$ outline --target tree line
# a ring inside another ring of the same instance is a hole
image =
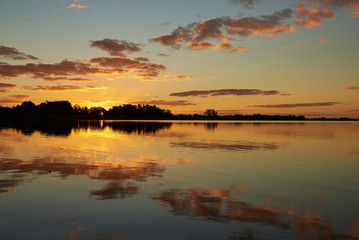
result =
[[[168,109],[162,109],[154,105],[150,105],[138,104],[139,105],[126,104],[115,106],[108,109],[101,107],[82,107],[78,105],[73,105],[68,101],[49,101],[43,102],[37,105],[30,101],[24,101],[19,105],[12,107],[0,107],[0,117],[49,117],[47,116],[69,117],[81,119],[155,119],[164,120],[168,119],[173,120],[354,120],[347,118],[332,119],[326,118],[307,119],[303,116],[284,115],[264,115],[260,114],[246,115],[239,114],[231,115],[219,116],[217,111],[213,109],[206,109],[203,114],[174,114]]]
[[[0,116],[59,116],[87,118],[107,118],[116,117],[126,119],[132,118],[141,119],[143,118],[148,119],[167,119],[173,116],[170,110],[166,109],[162,109],[156,106],[137,104],[139,105],[125,104],[118,106],[114,106],[107,110],[102,107],[82,107],[77,104],[73,106],[69,101],[47,101],[36,105],[30,101],[26,101],[19,105],[12,107],[0,107]]]

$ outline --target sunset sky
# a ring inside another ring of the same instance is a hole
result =
[[[304,115],[310,117],[359,117],[359,0],[134,0],[0,0],[0,106],[13,106],[27,100],[38,104],[45,101],[68,100],[73,104],[108,107],[125,104],[149,104],[171,109],[172,113],[202,113],[209,108],[214,108],[221,114],[283,114]]]

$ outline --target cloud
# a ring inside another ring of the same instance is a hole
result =
[[[244,7],[248,9],[253,8],[253,6],[255,2],[259,2],[263,0],[229,0],[229,2],[237,4],[239,3],[240,4]]]
[[[286,104],[266,105],[257,105],[247,106],[250,107],[267,108],[289,108],[306,107],[314,107],[329,106],[333,106],[337,104],[342,104],[339,102],[322,102],[318,103],[304,103]]]
[[[5,63],[0,63],[0,77],[9,78],[21,76],[32,76],[36,78],[42,78],[48,81],[58,81],[62,80],[71,81],[86,81],[88,82],[92,80],[81,78],[68,78],[67,75],[83,75],[106,74],[123,74],[130,73],[147,80],[159,76],[160,73],[166,69],[165,65],[152,63],[146,58],[140,58],[132,59],[125,57],[101,57],[97,58],[92,58],[89,62],[83,61],[75,61],[63,60],[62,62],[53,64],[40,64],[28,63],[24,65],[12,65]],[[61,77],[55,77],[57,76],[63,76]]]
[[[73,3],[69,5],[68,4],[67,8],[73,8],[82,9],[86,9],[93,8],[88,6],[77,4]]]
[[[38,58],[34,57],[35,56],[25,54],[21,52],[19,52],[18,48],[17,48],[13,46],[5,46],[1,45],[0,48],[0,57],[2,57],[14,60],[38,60]]]
[[[295,11],[297,19],[293,21],[299,25],[304,27],[309,28],[316,26],[321,26],[323,18],[332,19],[336,18],[335,14],[333,10],[340,8],[353,10],[352,15],[354,18],[359,16],[359,0],[305,0],[303,1],[299,1]]]
[[[59,85],[57,86],[39,86],[35,87],[27,86],[22,87],[27,90],[36,91],[84,91],[98,89],[107,89],[107,87],[86,86],[67,85]]]
[[[92,80],[84,78],[76,78],[60,77],[44,77],[42,78],[46,81],[63,81],[80,82],[97,82],[94,80]]]
[[[165,100],[152,100],[150,101],[141,101],[131,103],[133,104],[140,104],[151,105],[168,106],[182,106],[193,105],[197,105],[186,100],[169,101]]]
[[[126,73],[130,71],[145,79],[150,79],[153,77],[157,77],[160,73],[162,71],[166,69],[164,65],[147,62],[147,59],[145,62],[137,59],[132,59],[124,57],[101,57],[97,58],[93,58],[89,61],[96,64],[101,67],[106,68],[112,71],[115,71],[121,73]]]
[[[8,104],[21,102],[21,100],[12,99],[6,98],[1,98],[0,100],[0,104]]]
[[[251,52],[252,50],[248,48],[244,47],[236,47],[238,48],[233,48],[232,47],[231,52],[236,52],[240,51],[245,52]]]
[[[185,46],[189,49],[194,50],[211,49],[215,48],[218,50],[233,49],[233,47],[226,42],[233,40],[234,37],[272,37],[276,35],[288,32],[295,32],[297,31],[295,27],[285,23],[285,19],[292,17],[292,9],[284,9],[269,15],[262,15],[258,17],[247,17],[238,19],[234,19],[227,17],[219,17],[200,22],[195,22],[190,24],[185,27],[179,27],[170,34],[166,34],[158,36],[149,41],[154,42],[177,49],[179,49]],[[215,41],[220,43],[214,43],[209,41]]]
[[[319,4],[315,4],[312,9],[307,9],[308,5],[312,5],[313,0],[309,0],[305,1],[299,1],[295,10],[295,12],[297,19],[294,20],[294,24],[295,23],[306,28],[311,28],[315,26],[320,26],[322,23],[322,18],[335,19],[336,19],[336,17],[333,10],[326,8]]]
[[[139,47],[139,44],[137,44],[130,42],[122,40],[110,39],[104,39],[102,40],[94,41],[90,41],[90,46],[92,47],[101,49],[107,52],[112,56],[125,56],[124,52],[131,53],[139,52],[143,50]]]
[[[1,83],[0,84],[0,93],[11,91],[9,90],[16,87],[16,86],[15,84]]]
[[[349,87],[344,88],[347,90],[359,90],[359,86],[351,86]]]
[[[165,57],[169,57],[170,55],[162,53],[156,54],[159,56]]]
[[[74,74],[85,75],[100,73],[111,73],[111,71],[99,68],[94,66],[88,62],[75,61],[63,60],[62,62],[53,64],[42,64],[28,63],[24,65],[12,65],[5,63],[0,63],[0,76],[9,78],[14,77],[28,75],[32,75],[35,77],[48,77],[52,75],[61,75],[65,76]]]
[[[321,39],[320,42],[322,43],[326,43],[330,41],[327,39]]]
[[[202,97],[213,96],[229,96],[227,95],[236,96],[240,96],[261,95],[275,95],[286,96],[289,94],[278,92],[280,91],[274,90],[264,91],[257,89],[221,89],[217,90],[197,90],[182,92],[172,93],[168,95],[170,96],[183,97],[193,97],[198,96]]]
[[[16,99],[21,100],[31,97],[28,95],[10,95],[11,98],[15,98]]]
[[[4,98],[0,99],[0,104],[5,104],[18,103],[22,101],[27,98],[29,98],[29,95],[10,95],[9,98]],[[1,82],[0,84],[1,86]]]

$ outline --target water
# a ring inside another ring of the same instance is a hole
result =
[[[0,123],[0,239],[117,239],[122,240],[145,239],[164,239],[168,240],[197,239],[229,240],[244,239],[359,239],[359,122],[135,122],[109,121],[55,122],[20,122]]]

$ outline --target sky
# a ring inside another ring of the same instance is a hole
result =
[[[0,0],[0,106],[14,106],[30,100],[36,104],[47,101],[67,100],[81,106],[102,106],[106,108],[124,104],[149,104],[169,109],[176,114],[186,114],[201,113],[210,108],[217,110],[220,115],[233,114],[259,114],[303,115],[309,117],[359,117],[359,0],[142,0]]]

